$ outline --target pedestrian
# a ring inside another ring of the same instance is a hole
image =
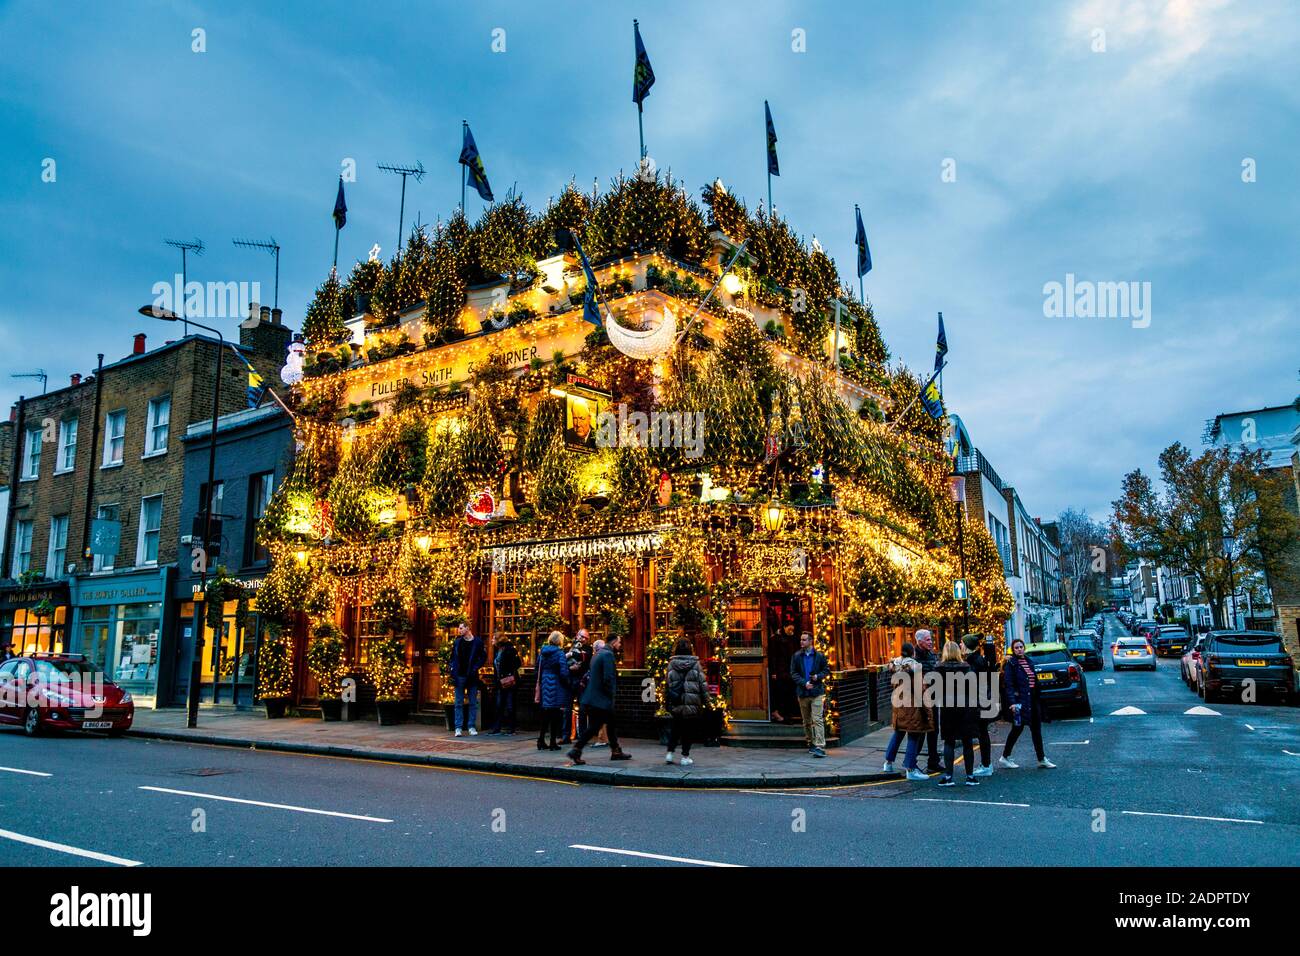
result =
[[[677,643],[673,656],[668,662],[665,683],[665,701],[671,717],[670,737],[664,762],[671,764],[678,744],[682,747],[681,766],[688,766],[694,763],[690,755],[693,740],[699,736],[698,726],[701,716],[711,703],[706,677],[688,639],[682,638]]]
[[[801,713],[805,735],[810,754],[815,757],[825,757],[825,739],[824,716],[825,691],[824,682],[830,671],[826,655],[815,648],[812,635],[804,631],[800,637],[800,650],[793,655],[790,664],[790,676],[794,687]]]
[[[575,765],[583,765],[582,750],[602,727],[607,728],[611,760],[628,760],[633,758],[620,747],[615,724],[615,712],[617,693],[617,670],[615,654],[621,649],[622,637],[612,634],[591,662],[588,685],[582,696],[581,702],[588,710],[588,723],[586,729],[578,737],[568,755]]]
[[[13,645],[12,640],[6,639],[0,646],[0,662],[8,660],[16,656],[13,651]]]
[[[1051,769],[1057,766],[1046,758],[1043,742],[1041,724],[1045,716],[1045,709],[1042,704],[1036,676],[1032,663],[1025,653],[1025,642],[1019,637],[1012,642],[1012,655],[1003,665],[1003,682],[1012,727],[1005,742],[1002,755],[998,761],[998,766],[1010,769],[1017,769],[1019,765],[1011,760],[1014,746],[1027,724],[1030,729],[1035,752],[1040,768]]]
[[[892,696],[891,725],[893,732],[887,747],[882,770],[887,773],[896,773],[893,762],[904,739],[907,743],[903,764],[907,780],[925,781],[929,777],[916,767],[920,747],[932,725],[930,710],[923,703],[920,665],[915,659],[915,649],[911,643],[903,643],[901,650],[901,656],[891,661],[888,668],[891,672]]]
[[[457,628],[457,636],[453,643],[450,666],[454,689],[454,722],[455,736],[459,738],[466,729],[470,736],[477,736],[478,699],[480,680],[478,671],[486,663],[487,655],[483,640],[473,634],[467,623],[462,622]]]
[[[559,630],[550,633],[538,656],[536,671],[538,691],[534,699],[540,704],[541,712],[537,749],[541,750],[548,749],[553,751],[561,749],[558,741],[561,734],[562,712],[568,701],[568,670],[563,648],[564,636]],[[548,729],[550,734],[549,746],[544,742]]]
[[[581,693],[585,689],[591,658],[591,652],[588,645],[589,633],[584,627],[576,633],[573,645],[566,654],[570,691],[562,717],[564,734],[561,744],[571,744],[573,737],[573,725],[572,704],[576,702],[578,706],[578,725],[577,734],[581,733],[585,725],[585,710],[580,701]]]
[[[914,634],[915,657],[922,670],[922,677],[934,670],[938,662],[933,649],[933,637],[928,629],[919,629]],[[930,774],[947,772],[945,767],[940,763],[940,752],[938,742],[937,720],[931,720],[931,728],[926,734],[927,763],[926,773]]]
[[[977,716],[976,732],[980,753],[980,767],[974,774],[975,778],[992,776],[992,746],[989,727],[998,715],[998,704],[995,684],[998,672],[992,649],[983,635],[969,634],[962,637],[967,662],[975,673],[979,692],[979,712]]]
[[[979,781],[975,779],[974,744],[979,708],[978,690],[975,684],[973,668],[964,661],[960,645],[955,641],[947,641],[944,646],[940,661],[934,672],[940,676],[939,734],[944,743],[944,765],[946,769],[939,781],[939,786],[954,786],[955,751],[957,742],[961,741],[967,786],[979,786]]]
[[[589,745],[592,749],[608,747],[608,728],[602,727],[596,737]],[[582,703],[580,698],[579,702],[581,727],[579,731],[579,737],[584,731],[586,726],[589,721],[588,708]],[[592,657],[599,653],[607,644],[603,639],[597,639],[592,646]],[[583,693],[590,679],[590,666],[587,673],[584,677]]]
[[[509,636],[499,633],[494,636],[494,655],[493,664],[497,687],[496,694],[495,720],[491,735],[514,735],[516,725],[516,694],[518,675],[522,662]],[[503,726],[509,729],[502,731]]]

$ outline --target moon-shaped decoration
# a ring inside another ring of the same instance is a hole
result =
[[[610,314],[606,317],[605,330],[611,344],[624,354],[635,359],[646,360],[655,358],[667,352],[673,345],[677,331],[676,318],[670,309],[664,307],[662,320],[656,328],[640,331],[635,331],[619,326]]]

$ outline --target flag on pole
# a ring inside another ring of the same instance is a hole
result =
[[[934,376],[933,375],[922,391],[921,400],[926,411],[933,419],[940,419],[943,415],[942,399]]]
[[[336,230],[340,230],[346,225],[346,219],[347,209],[344,192],[343,178],[340,174],[336,201],[333,212],[333,218],[336,226]]]
[[[598,327],[602,327],[603,324],[592,287],[590,285],[584,295],[583,304],[583,319],[588,322]]]
[[[594,292],[599,286],[593,270],[582,246],[576,235],[570,230],[571,235],[580,257],[581,264],[586,278],[588,292]]]
[[[872,269],[872,260],[859,207],[855,204],[856,226],[855,242],[857,249],[857,274],[860,279]]]
[[[655,76],[639,31],[638,21],[634,20],[635,54],[633,94],[633,100],[640,108],[649,92],[655,81]]]
[[[491,203],[494,199],[477,146],[471,131],[466,121],[463,127],[463,145],[459,160],[460,164],[467,167],[469,182],[484,201]]]
[[[944,325],[942,313],[940,312],[938,318],[938,332],[936,346],[935,371],[938,372],[943,365],[945,357],[949,350]]]
[[[779,176],[779,166],[776,148],[777,138],[768,101],[765,100],[765,108],[768,174]]]

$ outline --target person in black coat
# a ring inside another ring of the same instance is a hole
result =
[[[940,662],[933,671],[939,676],[939,734],[943,741],[946,772],[940,777],[939,786],[955,786],[953,774],[956,743],[961,740],[966,776],[966,786],[977,786],[979,781],[974,778],[975,769],[973,738],[977,732],[979,697],[974,671],[962,658],[960,646],[956,641],[949,641],[944,646]]]
[[[992,746],[989,727],[997,715],[997,696],[995,682],[1000,680],[993,651],[983,635],[968,634],[963,637],[966,660],[976,674],[980,695],[980,710],[977,716],[976,735],[980,751],[980,767],[973,774],[977,777],[992,776]]]
[[[1003,668],[1003,684],[1007,702],[1009,718],[1013,726],[1005,742],[1003,755],[999,758],[998,766],[1015,770],[1019,766],[1010,759],[1015,744],[1025,727],[1029,725],[1039,767],[1049,769],[1057,766],[1045,757],[1041,725],[1046,715],[1039,691],[1036,674],[1030,660],[1025,654],[1025,642],[1017,637],[1012,643],[1012,655],[1006,659]]]
[[[491,735],[501,735],[503,725],[507,728],[503,734],[510,735],[515,734],[516,716],[515,704],[518,675],[522,662],[510,638],[499,633],[494,640],[495,652],[493,662],[496,685],[496,697],[495,720]]]
[[[588,716],[587,726],[575,742],[568,755],[576,766],[586,763],[581,758],[583,748],[604,726],[607,730],[612,760],[631,760],[631,755],[623,751],[619,743],[614,722],[617,691],[617,675],[616,654],[621,648],[621,636],[611,635],[602,649],[591,661],[587,686],[581,697],[581,703],[586,707]]]
[[[457,628],[457,636],[453,644],[450,662],[450,670],[454,688],[454,718],[455,736],[460,737],[464,729],[472,736],[477,734],[478,698],[480,681],[478,671],[488,661],[484,641],[473,634],[468,625],[462,622]]]

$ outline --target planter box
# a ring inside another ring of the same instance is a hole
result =
[[[354,701],[350,702],[341,702],[341,712],[340,719],[343,721],[354,721],[360,719],[361,715],[361,705],[357,702]]]
[[[288,700],[287,698],[271,698],[262,700],[265,706],[267,719],[271,719],[284,718],[286,715]]]
[[[342,715],[343,703],[341,699],[320,699],[320,703],[322,714],[322,720],[329,722],[342,720]]]
[[[376,704],[378,722],[380,726],[392,726],[402,723],[404,719],[404,701],[388,701],[378,700]]]

